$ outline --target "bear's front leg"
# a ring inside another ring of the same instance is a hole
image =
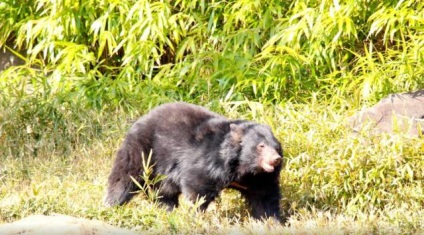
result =
[[[280,213],[280,197],[277,193],[269,192],[268,193],[264,192],[258,192],[246,191],[243,193],[251,209],[251,214],[253,218],[258,219],[264,219],[273,218],[280,222],[283,222]]]
[[[258,219],[264,219],[273,218],[283,223],[280,211],[280,202],[281,196],[278,178],[274,176],[267,174],[263,175],[256,175],[256,177],[248,178],[244,181],[239,183],[245,187],[243,188],[237,188],[242,194],[246,199],[251,209],[251,214],[253,218]]]

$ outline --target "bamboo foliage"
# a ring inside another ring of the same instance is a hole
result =
[[[334,86],[344,95],[363,94],[358,100],[374,100],[388,92],[415,89],[422,85],[421,79],[415,79],[422,75],[422,46],[424,39],[421,28],[424,20],[423,2],[410,0],[402,1],[370,1],[336,0],[316,1],[302,0],[283,2],[274,0],[260,1],[235,0],[231,1],[194,1],[182,0],[174,1],[126,0],[122,1],[108,0],[75,1],[59,0],[34,0],[26,1],[6,0],[0,4],[0,15],[4,21],[0,22],[0,46],[8,44],[28,53],[29,63],[41,65],[45,74],[61,74],[63,82],[69,81],[71,87],[83,86],[87,82],[79,83],[65,78],[74,76],[105,81],[98,78],[117,79],[127,84],[119,96],[133,93],[137,83],[142,87],[152,79],[181,88],[194,86],[200,94],[203,89],[213,89],[218,94],[227,95],[227,91],[234,86],[233,100],[248,98],[274,101],[294,97],[304,97],[314,91],[334,91]],[[114,84],[106,81],[100,87]],[[369,66],[376,62],[378,66]]]

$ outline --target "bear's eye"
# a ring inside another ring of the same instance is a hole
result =
[[[260,149],[261,149],[265,148],[265,144],[264,143],[260,143],[257,147]]]

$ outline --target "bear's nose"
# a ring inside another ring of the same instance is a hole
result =
[[[282,157],[279,155],[274,155],[272,160],[271,163],[272,166],[278,166],[282,161]]]

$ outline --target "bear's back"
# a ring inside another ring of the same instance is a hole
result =
[[[177,102],[173,103],[169,103],[161,105],[153,109],[148,113],[137,120],[130,129],[129,134],[133,134],[139,137],[143,136],[144,139],[166,135],[167,139],[176,139],[183,140],[192,137],[197,127],[198,127],[207,121],[213,118],[219,118],[226,119],[226,118],[203,107],[182,102]]]
[[[220,117],[225,118],[213,112],[212,112],[205,108],[200,106],[186,103],[182,102],[176,102],[174,103],[169,103],[159,106],[151,111],[147,116],[161,123],[165,123],[166,126],[173,125],[195,126],[199,125],[208,120],[212,118]]]

